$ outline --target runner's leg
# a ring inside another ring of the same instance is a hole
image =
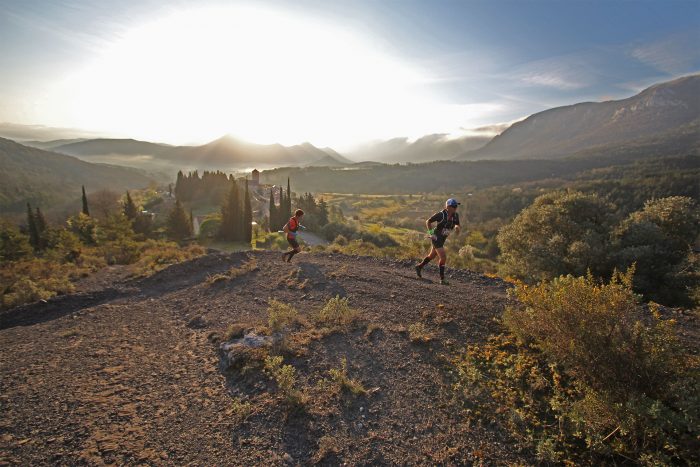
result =
[[[440,278],[443,282],[445,278],[444,276],[446,260],[446,253],[444,249],[445,248],[439,248],[437,249],[436,250],[437,254],[439,257],[439,264]]]
[[[422,267],[426,265],[434,258],[438,255],[438,254],[434,246],[431,246],[431,249],[429,253],[422,261],[418,266],[422,268]]]

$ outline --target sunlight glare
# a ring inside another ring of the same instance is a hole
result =
[[[243,8],[201,8],[179,12],[135,27],[116,41],[93,63],[61,83],[58,92],[63,109],[70,108],[72,124],[78,127],[112,131],[139,138],[176,143],[205,142],[227,133],[254,142],[292,144],[309,141],[317,145],[343,146],[357,141],[401,135],[410,137],[459,126],[468,112],[490,110],[479,107],[441,104],[438,98],[427,91],[428,74],[406,64],[382,51],[381,44],[320,20],[277,11]]]

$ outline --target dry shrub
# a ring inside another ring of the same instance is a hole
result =
[[[458,379],[457,387],[473,414],[485,409],[500,413],[502,421],[513,435],[532,447],[542,461],[553,462],[606,463],[631,460],[643,464],[695,463],[699,462],[697,446],[700,422],[700,384],[698,359],[684,353],[675,339],[672,320],[662,320],[652,304],[647,312],[638,305],[636,295],[631,291],[632,270],[624,275],[616,274],[609,284],[598,283],[591,277],[562,277],[530,287],[522,285],[515,288],[515,295],[523,306],[507,311],[504,321],[511,334],[494,337],[484,344],[470,346],[457,364]]]
[[[424,324],[420,322],[417,322],[412,324],[408,327],[408,331],[411,342],[416,343],[427,343],[434,339],[433,335]]]
[[[186,261],[206,254],[205,248],[199,245],[190,245],[183,247],[173,242],[157,241],[149,240],[144,244],[141,256],[134,266],[134,271],[137,276],[149,276],[171,265]]]
[[[338,441],[335,437],[326,435],[319,439],[318,444],[318,448],[311,461],[317,464],[322,462],[328,458],[329,456],[336,455],[341,451]]]
[[[607,391],[622,397],[631,390],[653,396],[661,396],[666,390],[665,384],[678,370],[676,342],[673,331],[673,322],[660,320],[656,314],[644,316],[631,287],[634,270],[630,269],[626,274],[615,274],[610,284],[599,284],[590,276],[577,278],[565,276],[530,287],[522,286],[515,289],[515,294],[524,307],[517,309],[509,309],[504,316],[504,321],[509,330],[524,342],[533,344],[555,362],[566,368],[568,372],[594,389]]]
[[[41,259],[34,258],[13,262],[4,263],[0,269],[0,297],[3,309],[21,305],[43,299],[47,299],[58,294],[72,293],[74,287],[71,281],[80,277],[81,269],[70,263],[65,264]]]
[[[278,391],[281,393],[285,400],[291,406],[298,406],[303,404],[304,400],[303,394],[296,388],[297,384],[296,369],[290,365],[282,365],[283,357],[279,356],[269,356],[265,358],[264,366],[265,372],[276,382]]]
[[[252,404],[248,401],[245,401],[238,398],[234,398],[232,402],[231,406],[227,413],[227,414],[231,416],[235,422],[239,423],[243,423],[251,414],[253,410]]]
[[[331,381],[337,385],[339,389],[347,391],[355,395],[363,395],[367,393],[366,388],[357,380],[349,378],[347,372],[347,359],[343,358],[341,362],[341,368],[334,368],[329,370],[329,374],[331,378]]]
[[[228,274],[229,278],[233,279],[258,270],[259,269],[256,258],[252,257],[248,257],[248,259],[242,263],[240,267],[233,267],[229,269]]]
[[[353,324],[359,317],[359,311],[351,307],[348,302],[348,298],[341,298],[338,296],[328,300],[324,307],[312,316],[313,321],[318,325],[334,328],[347,328]]]
[[[268,324],[271,331],[276,332],[281,332],[290,326],[298,322],[298,311],[293,307],[273,299],[270,299],[268,309]]]

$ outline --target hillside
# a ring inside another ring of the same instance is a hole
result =
[[[182,167],[207,168],[247,168],[253,166],[266,167],[270,166],[313,165],[339,166],[353,163],[330,148],[320,149],[308,143],[287,147],[279,144],[265,145],[249,143],[227,135],[201,146],[173,146],[130,139],[108,139],[104,138],[72,141],[31,142],[34,147],[49,148],[53,151],[90,160],[97,160],[121,165],[160,170],[172,169],[176,172]]]
[[[515,123],[483,147],[460,155],[458,160],[535,158],[559,158],[601,146],[620,145],[645,137],[654,137],[696,122],[700,117],[700,75],[692,75],[652,86],[638,94],[627,99],[597,103],[589,102],[551,109],[533,115],[522,121]],[[700,140],[700,133],[695,134]]]
[[[433,134],[424,136],[411,142],[406,138],[397,138],[364,145],[348,153],[349,156],[356,160],[369,161],[376,161],[386,163],[409,162],[416,163],[440,160],[451,160],[467,151],[475,150],[483,146],[491,140],[492,136],[469,136],[458,138],[451,138],[444,134]]]
[[[85,141],[88,139],[82,138],[73,138],[71,139],[63,139],[44,141],[33,140],[25,141],[20,140],[19,142],[23,145],[45,150],[52,151],[57,147]]]
[[[276,251],[232,254],[212,254],[172,267],[144,280],[125,280],[127,270],[113,267],[77,285],[81,292],[12,310],[1,316],[0,392],[3,398],[3,461],[25,465],[48,464],[151,463],[213,465],[270,465],[322,463],[327,465],[468,464],[474,462],[531,464],[534,459],[485,414],[482,422],[469,425],[462,417],[462,407],[453,396],[449,361],[469,343],[481,342],[499,326],[494,321],[507,304],[503,282],[466,271],[452,271],[451,287],[436,285],[437,270],[428,266],[423,280],[415,278],[412,263],[332,254],[301,254],[290,264],[282,263]],[[247,330],[267,325],[267,310],[270,298],[295,306],[303,319],[289,333],[284,360],[296,368],[299,390],[309,397],[303,409],[289,412],[274,385],[259,369],[228,369],[218,343],[234,323]],[[330,297],[348,297],[350,305],[359,311],[359,322],[347,331],[324,332],[309,319]],[[342,359],[347,357],[347,374],[369,390],[365,395],[334,391],[318,382],[340,367]],[[427,343],[412,343],[406,328],[421,322],[435,338]],[[234,278],[213,282],[206,278],[233,268],[243,273]]]
[[[120,192],[127,189],[147,187],[153,180],[141,171],[129,168],[88,163],[71,156],[63,155],[22,145],[10,140],[0,138],[0,209],[7,212],[25,210],[28,201],[43,208],[60,205],[65,202],[80,198],[81,186],[85,185],[90,192],[100,189],[108,189]]]
[[[151,155],[156,156],[161,155],[172,149],[172,146],[131,139],[111,139],[101,138],[71,142],[51,147],[53,151],[69,155],[78,156],[90,156],[115,154],[124,155]]]
[[[401,194],[459,192],[502,185],[515,184],[555,178],[574,179],[580,172],[614,166],[625,166],[648,161],[662,166],[673,156],[687,158],[689,167],[697,171],[700,166],[700,148],[696,142],[691,145],[683,143],[694,140],[692,134],[686,138],[674,140],[675,150],[664,140],[660,142],[651,141],[642,146],[625,146],[609,150],[582,153],[576,157],[557,160],[491,160],[458,162],[454,161],[443,161],[419,164],[397,165],[373,164],[358,164],[345,168],[322,167],[280,168],[261,172],[261,183],[284,184],[288,176],[293,180],[294,190],[327,193]],[[689,150],[689,146],[696,146],[694,150]]]

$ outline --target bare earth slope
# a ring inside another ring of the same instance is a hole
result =
[[[412,263],[328,254],[300,254],[289,265],[281,261],[279,252],[212,254],[172,267],[144,280],[128,281],[113,268],[87,282],[79,293],[9,311],[0,317],[0,465],[162,464],[231,465],[307,465],[313,463],[336,465],[452,464],[532,462],[486,415],[483,424],[467,426],[451,391],[450,359],[468,343],[482,340],[497,327],[494,320],[507,304],[504,283],[466,271],[453,271],[451,287],[436,284],[436,269],[426,268],[423,281],[415,277]],[[294,305],[302,316],[309,316],[334,295],[345,296],[361,314],[359,326],[350,331],[314,335],[309,322],[294,331],[307,340],[284,360],[296,368],[299,389],[309,396],[303,410],[288,410],[271,380],[261,372],[221,374],[219,367],[218,339],[233,322],[255,327],[267,324],[267,301],[271,298]],[[339,368],[345,356],[349,375],[370,391],[367,395],[328,393],[318,383],[333,368]],[[436,338],[427,344],[412,343],[405,329],[420,321]],[[207,281],[207,277],[255,261],[257,269],[230,280]],[[247,417],[238,417],[233,405],[235,398],[249,402]]]

